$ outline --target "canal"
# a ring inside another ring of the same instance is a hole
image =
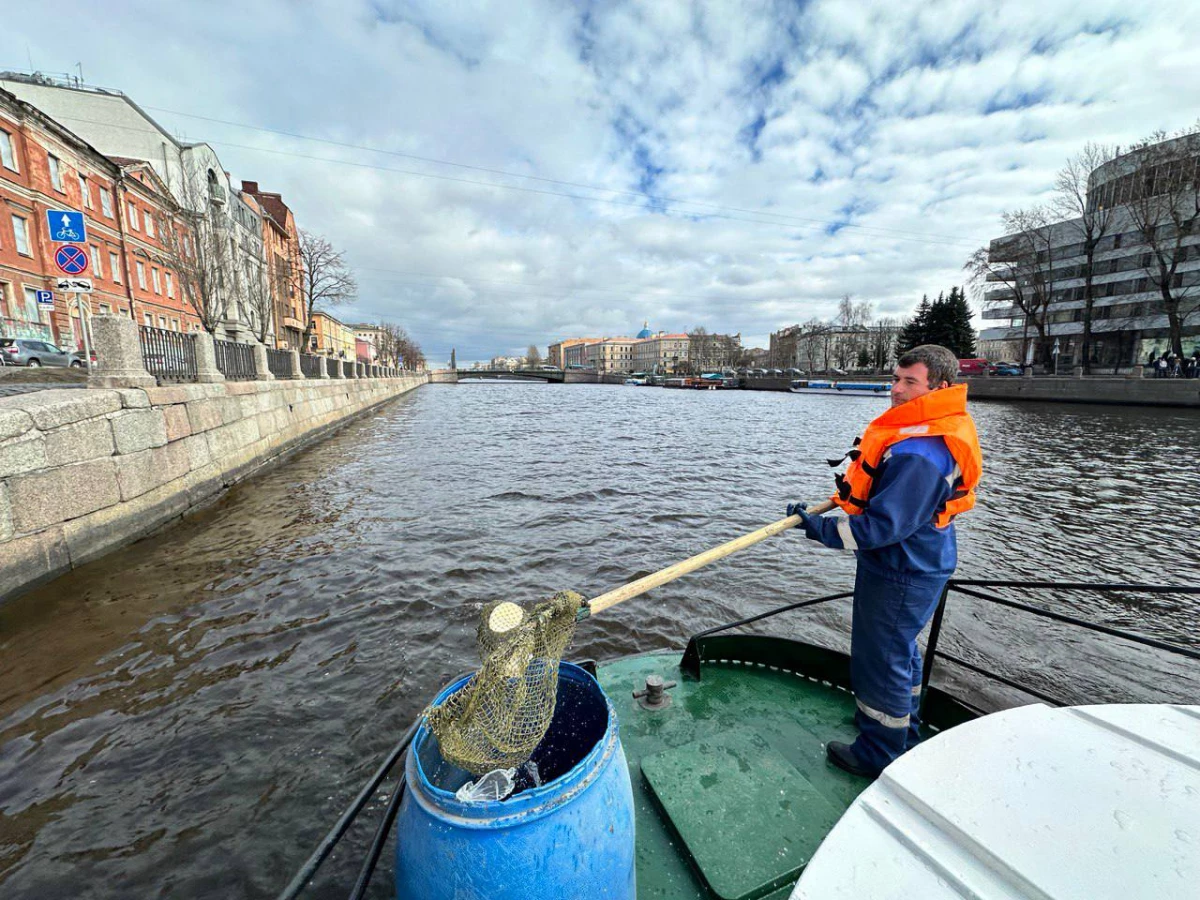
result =
[[[0,895],[7,897],[272,897],[407,725],[446,679],[474,665],[473,636],[479,605],[498,597],[531,602],[564,587],[595,594],[782,517],[785,503],[828,495],[829,467],[886,400],[743,392],[686,392],[617,386],[491,385],[423,387],[236,491],[179,526],[81,569],[0,608]],[[1200,566],[1200,477],[1195,469],[1200,413],[1096,406],[976,403],[987,468],[978,507],[960,525],[960,576],[1195,583]],[[795,531],[582,624],[572,655],[601,658],[685,642],[695,630],[795,599],[850,588],[854,560],[812,544]],[[1199,699],[1200,678],[1188,667],[1147,650],[1066,632],[1040,620],[963,601],[948,612],[944,647],[1070,700]],[[1196,645],[1196,600],[1052,592],[1031,601],[1163,639]],[[845,647],[850,607],[842,603],[794,614],[772,626]],[[331,896],[334,881],[352,879],[357,859],[336,855],[309,897]],[[968,685],[992,703],[1012,702],[985,685]],[[371,895],[389,896],[382,877]]]

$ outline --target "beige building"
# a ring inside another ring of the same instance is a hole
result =
[[[616,373],[628,373],[633,371],[633,348],[638,343],[635,338],[620,337],[616,338],[605,338],[594,343],[587,344],[585,352],[586,366],[596,370],[599,374]]]
[[[586,343],[597,339],[585,338],[570,338],[548,345],[547,363],[564,369],[567,363],[566,356],[569,349],[578,345]]]
[[[561,353],[563,361],[561,367],[565,368],[572,367],[584,367],[588,366],[587,353],[588,347],[599,342],[602,339],[590,338],[581,338],[562,342],[562,348]],[[553,352],[554,345],[550,347]]]
[[[352,361],[356,361],[356,341],[354,331],[329,314],[317,311],[313,317],[313,330],[310,337],[311,345],[310,352]]]
[[[633,371],[662,374],[675,374],[688,360],[689,336],[684,333],[667,334],[659,333],[634,342],[633,351]]]

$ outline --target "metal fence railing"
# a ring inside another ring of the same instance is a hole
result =
[[[317,378],[321,377],[322,366],[324,365],[324,361],[322,357],[309,354],[300,353],[301,371],[305,378]]]
[[[253,345],[214,339],[214,352],[217,369],[230,381],[238,381],[255,380],[257,376],[254,359],[254,352]]]
[[[336,378],[340,377],[340,372],[341,360],[332,357],[326,359],[327,372],[331,378]]]
[[[292,351],[268,348],[267,352],[268,370],[278,379],[289,379],[293,377],[292,364]]]
[[[197,371],[195,345],[195,335],[148,326],[140,326],[139,333],[143,361],[147,371],[157,379],[159,383],[196,381]]]

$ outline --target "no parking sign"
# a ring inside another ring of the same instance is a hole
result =
[[[88,256],[79,246],[68,245],[59,248],[56,252],[55,257],[56,266],[64,273],[70,275],[80,275],[88,269]]]

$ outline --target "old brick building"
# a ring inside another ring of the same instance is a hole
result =
[[[88,239],[82,246],[89,258],[88,276],[95,290],[87,299],[91,312],[127,314],[140,322],[177,330],[192,330],[198,325],[162,252],[161,229],[169,219],[170,197],[147,164],[137,160],[108,158],[64,126],[0,88],[0,335],[40,338],[74,349],[83,345],[78,307],[69,301],[74,297],[56,290],[60,275],[53,258],[60,245],[50,240],[45,211],[59,209],[83,212]],[[37,291],[52,291],[53,306],[38,305]]]
[[[274,309],[274,331],[278,347],[284,349],[301,349],[303,337],[305,312],[301,292],[302,265],[299,246],[299,235],[292,212],[279,193],[261,191],[257,182],[242,181],[242,192],[255,199],[263,215],[264,258]]]

